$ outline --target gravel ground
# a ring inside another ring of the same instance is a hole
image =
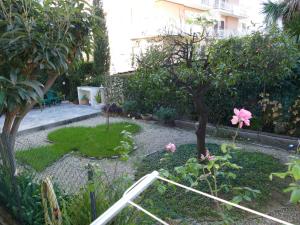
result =
[[[101,169],[107,173],[109,179],[126,174],[133,176],[138,163],[147,155],[163,149],[166,144],[171,142],[177,145],[192,143],[196,143],[196,138],[193,132],[180,129],[167,127],[158,125],[154,122],[148,122],[119,118],[111,118],[111,122],[130,121],[140,124],[143,130],[134,137],[137,146],[137,150],[133,152],[127,162],[122,162],[112,159],[104,159],[100,160],[84,158],[73,154],[66,155],[61,159],[41,173],[37,174],[38,179],[49,176],[63,189],[69,193],[77,192],[87,181],[87,164],[92,163],[98,165]],[[50,144],[47,140],[47,134],[52,131],[61,127],[78,126],[94,126],[105,123],[105,117],[94,118],[62,126],[47,130],[22,135],[18,137],[16,147],[18,152],[30,148]],[[240,143],[239,147],[248,151],[256,151],[271,155],[276,158],[280,159],[283,163],[287,162],[291,154],[283,150],[276,150],[272,147],[244,143]],[[287,220],[296,224],[300,224],[300,211],[298,207],[288,206],[271,212],[273,216]],[[266,220],[253,218],[236,224],[252,225],[253,224],[274,224]],[[225,141],[221,138],[207,137],[207,142],[219,144]]]

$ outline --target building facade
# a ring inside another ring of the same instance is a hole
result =
[[[103,6],[105,12],[110,45],[111,57],[111,74],[123,73],[134,70],[134,57],[147,47],[152,39],[162,34],[169,29],[177,29],[182,30],[189,29],[193,29],[188,21],[193,18],[204,17],[217,21],[215,25],[212,29],[212,34],[219,38],[224,38],[233,35],[242,35],[246,33],[248,29],[251,17],[247,14],[247,0],[121,0],[103,0]]]

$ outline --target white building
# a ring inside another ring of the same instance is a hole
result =
[[[250,20],[260,26],[264,18],[260,14],[260,3],[262,0],[179,0],[103,0],[104,12],[105,10],[109,38],[111,59],[111,74],[122,73],[134,70],[133,63],[133,56],[138,53],[139,49],[144,49],[150,39],[162,34],[166,28],[171,27],[183,28],[187,25],[186,20],[192,17],[206,16],[219,22],[214,28],[215,34],[222,38],[232,35],[242,35],[252,27]]]

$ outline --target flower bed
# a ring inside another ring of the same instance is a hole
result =
[[[269,176],[273,171],[283,171],[287,168],[273,157],[260,153],[253,153],[235,150],[232,155],[232,161],[243,168],[236,172],[237,178],[233,181],[233,185],[246,186],[261,192],[253,202],[247,206],[263,211],[271,205],[268,203],[272,201],[272,205],[278,205],[286,203],[288,197],[282,194],[282,189],[286,186],[286,182],[280,180],[270,181]],[[206,198],[190,193],[184,192],[183,190],[169,187],[164,195],[159,194],[156,187],[148,189],[144,196],[145,207],[163,218],[192,218],[198,221],[209,220],[216,220],[218,217],[213,210],[214,206],[213,202]],[[166,161],[161,161],[164,156],[164,152],[155,153],[145,158],[138,169],[137,178],[154,170],[167,169],[172,173],[174,168],[185,164],[188,159],[197,155],[196,145],[183,145],[178,147],[177,151],[173,153],[170,160]],[[211,154],[217,155],[221,154],[220,146],[212,144],[208,144],[207,146]],[[205,182],[200,182],[196,189],[208,192],[208,188]],[[231,199],[232,196],[222,192],[220,196],[226,199]],[[242,216],[241,212],[234,211],[231,213],[235,216]],[[226,182],[226,180],[220,180],[220,182]],[[276,199],[272,199],[274,195],[276,195]]]

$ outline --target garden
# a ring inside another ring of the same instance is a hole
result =
[[[165,181],[157,180],[133,201],[168,224],[271,224],[266,218],[258,217],[216,200],[220,198],[282,220],[287,224],[300,224],[300,139],[300,82],[299,7],[291,7],[290,0],[281,4],[269,3],[264,4],[264,12],[269,23],[263,30],[256,30],[245,36],[216,39],[208,33],[215,22],[202,18],[196,18],[190,22],[200,27],[202,32],[169,31],[154,40],[147,50],[136,56],[137,71],[124,75],[109,75],[109,54],[108,37],[101,1],[95,0],[90,8],[81,0],[66,1],[60,0],[39,1],[35,0],[14,1],[0,1],[0,114],[4,119],[0,141],[0,207],[11,215],[17,224],[34,225],[48,224],[63,225],[89,225],[126,194],[131,185],[147,174],[157,171]],[[50,89],[75,103],[77,85],[99,86],[104,84],[106,102],[100,116],[44,130],[18,134],[22,120],[35,107],[41,107],[41,101]],[[123,225],[136,224],[156,224],[155,220],[132,204],[122,210],[109,224]],[[265,146],[239,137],[244,130],[260,132],[270,135],[298,141],[298,145],[292,144],[286,150],[277,145]],[[232,133],[222,136],[207,134],[209,124],[219,127],[229,127]],[[176,121],[183,121],[192,124],[192,129],[182,129],[176,126]],[[185,190],[166,182],[170,180],[191,189]],[[278,16],[284,19],[283,29],[276,27]],[[193,193],[192,189],[209,195],[215,200]],[[94,61],[87,61],[91,55]]]

